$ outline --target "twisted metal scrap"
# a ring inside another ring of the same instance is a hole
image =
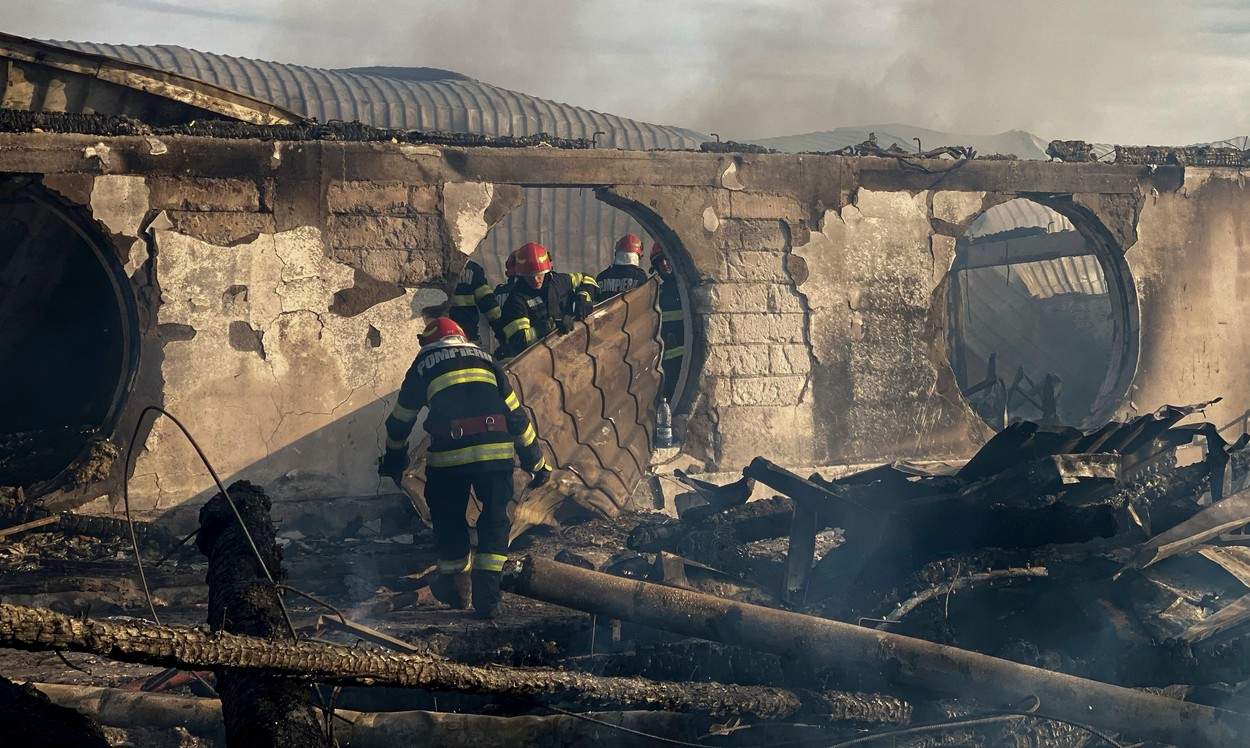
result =
[[[649,468],[656,403],[661,381],[658,300],[658,280],[653,280],[599,307],[585,322],[575,322],[570,334],[549,334],[504,366],[535,426],[545,455],[555,470],[552,481],[542,488],[525,492],[528,474],[514,470],[515,501],[509,508],[513,537],[536,525],[556,524],[570,501],[582,508],[609,518],[621,512]],[[422,518],[429,522],[429,511],[424,499],[424,458],[428,443],[423,440],[413,452],[413,467],[406,471],[401,486]],[[476,508],[471,506],[470,519],[476,518]]]

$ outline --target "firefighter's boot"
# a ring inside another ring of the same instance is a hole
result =
[[[429,585],[433,595],[437,600],[452,608],[459,609],[468,609],[471,597],[471,584],[470,575],[467,571],[456,573],[437,573]]]
[[[501,595],[500,583],[502,574],[497,571],[489,571],[475,568],[472,572],[472,600],[475,614],[478,618],[487,619],[492,619],[497,616]]]

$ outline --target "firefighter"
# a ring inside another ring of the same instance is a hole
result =
[[[577,273],[569,274],[554,271],[550,255],[542,245],[531,242],[520,247],[514,254],[514,265],[517,278],[502,307],[501,327],[506,341],[505,350],[509,356],[517,355],[527,347],[553,330],[563,333],[569,331],[568,315],[580,320],[592,313],[597,286],[593,277]]]
[[[667,257],[661,244],[657,242],[653,246],[650,253],[651,269],[658,274],[661,280],[659,296],[659,304],[661,312],[661,338],[664,345],[664,351],[661,362],[664,374],[664,396],[667,401],[672,402],[685,354],[685,336],[682,304],[678,284],[670,261]]]
[[[378,472],[399,482],[408,463],[407,440],[421,408],[429,408],[423,426],[429,437],[426,474],[425,498],[430,511],[439,562],[431,590],[438,600],[455,608],[467,608],[470,598],[476,614],[486,619],[494,616],[499,602],[501,570],[506,558],[510,525],[506,509],[513,496],[512,476],[515,456],[532,476],[530,488],[547,483],[552,471],[543,458],[535,430],[504,372],[489,354],[467,340],[464,331],[452,320],[443,316],[430,323],[420,337],[421,349],[405,376],[395,408],[386,421],[386,447]],[[471,549],[465,513],[471,489],[483,507],[476,526],[477,550]]]
[[[483,266],[472,260],[468,260],[463,268],[456,286],[448,316],[464,330],[471,342],[477,343],[479,339],[479,317],[484,316],[493,328],[500,318],[501,313],[498,302],[487,280]]]
[[[631,290],[645,283],[648,278],[647,273],[640,267],[643,253],[643,243],[638,236],[629,233],[619,239],[615,246],[614,263],[597,276],[599,291],[597,301],[602,302],[611,297]]]
[[[498,306],[502,313],[502,308],[513,288],[516,282],[515,263],[515,252],[510,252],[505,263],[505,281],[495,286],[494,293]],[[504,335],[502,321],[491,324],[496,340],[496,350],[499,354],[505,352],[506,339]]]

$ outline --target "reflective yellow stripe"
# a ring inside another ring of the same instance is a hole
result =
[[[475,462],[499,460],[511,460],[515,454],[513,445],[509,443],[497,443],[472,446],[443,452],[429,452],[427,465],[434,467],[447,467],[463,465]]]
[[[473,295],[475,299],[479,300],[493,293],[493,291],[490,286],[483,284],[473,291]]]
[[[487,318],[491,321],[496,321],[500,319],[502,314],[502,310],[498,305],[489,309],[486,313]]]
[[[473,306],[475,303],[475,299],[473,295],[469,294],[458,294],[453,296],[453,306],[458,307]]]
[[[510,411],[515,410],[520,407],[519,399],[514,392],[510,392],[504,399],[505,404]]]
[[[493,372],[487,369],[473,368],[450,372],[437,377],[431,381],[427,388],[427,401],[432,400],[434,395],[449,387],[472,382],[495,384],[497,380]]]
[[[533,343],[536,339],[536,333],[532,328],[528,327],[524,331],[524,340],[527,345]]]
[[[683,356],[685,351],[684,346],[680,346],[665,350],[663,356],[663,360],[669,360]]]
[[[534,467],[531,472],[536,473],[542,470],[547,469],[548,466],[544,458],[540,458],[539,462]]]
[[[508,557],[502,554],[478,553],[473,560],[472,565],[475,570],[481,570],[491,572],[501,572],[503,567],[506,562]]]
[[[662,322],[680,321],[683,317],[683,312],[680,310],[673,310],[671,311],[663,311],[661,314],[661,318]]]
[[[595,277],[590,275],[582,275],[579,282],[575,285],[589,285],[597,288],[599,287],[597,281]]]
[[[527,317],[522,317],[505,324],[503,330],[505,336],[509,337],[522,330],[531,330],[531,324]]]
[[[387,449],[397,450],[405,448],[407,445],[407,439],[396,440],[389,437],[385,441]]]
[[[530,445],[536,440],[536,433],[532,424],[528,424],[519,438],[522,446],[528,447]]]
[[[442,574],[458,574],[466,572],[470,570],[472,563],[472,554],[470,553],[461,558],[452,560],[442,560],[438,561],[438,571]]]
[[[414,422],[420,410],[415,410],[409,409],[397,403],[392,411],[391,416],[400,421],[405,422]]]

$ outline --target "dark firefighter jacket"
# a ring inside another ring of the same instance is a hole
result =
[[[685,353],[684,329],[681,299],[676,278],[661,276],[662,281],[659,293],[659,304],[661,312],[661,338],[664,344],[663,360],[668,361],[682,357]]]
[[[648,274],[638,266],[615,264],[600,272],[596,279],[599,289],[597,301],[601,302],[616,295],[624,293],[640,286],[648,280]]]
[[[485,316],[493,328],[497,325],[501,314],[498,301],[494,295],[481,265],[470,259],[462,271],[454,292],[448,316],[462,328],[471,340],[477,340],[479,315]]]
[[[590,276],[577,273],[572,274],[549,272],[541,289],[534,289],[524,280],[516,281],[503,305],[501,323],[502,332],[507,342],[505,348],[509,355],[517,355],[534,342],[560,326],[560,321],[573,315],[575,298],[579,296],[592,303],[597,289],[595,280]]]
[[[496,302],[502,313],[502,309],[508,297],[512,290],[518,282],[516,278],[512,277],[497,285],[494,290],[494,294]],[[502,351],[507,342],[503,332],[503,325],[502,320],[492,325],[497,343],[496,351]]]
[[[427,467],[445,469],[454,474],[494,470],[511,471],[517,454],[523,467],[533,473],[544,464],[535,431],[505,373],[489,354],[470,343],[441,341],[422,348],[405,376],[395,408],[386,421],[387,449],[404,449],[421,407],[428,407],[424,428],[430,439]]]

